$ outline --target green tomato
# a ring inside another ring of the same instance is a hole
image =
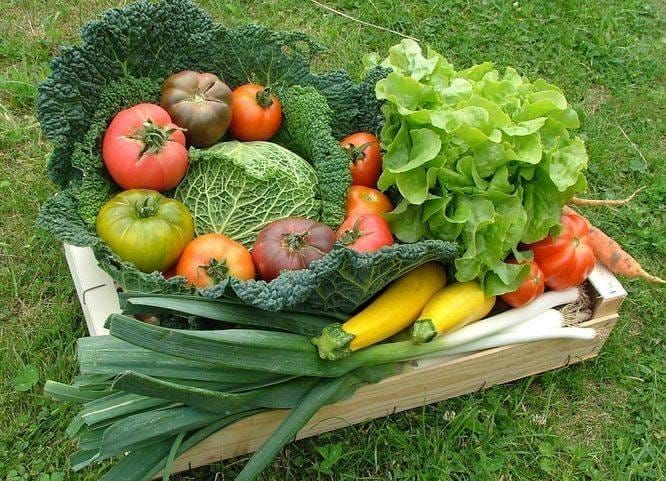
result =
[[[156,191],[144,189],[132,189],[120,193],[103,205],[98,214],[96,222],[97,235],[122,259],[133,263],[140,270],[147,273],[155,271],[164,272],[176,262],[186,245],[194,238],[194,225],[192,217],[186,206],[176,200],[165,197]]]

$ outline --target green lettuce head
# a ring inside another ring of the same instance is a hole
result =
[[[393,70],[376,85],[376,97],[386,102],[383,108],[385,122],[380,136],[386,152],[379,187],[383,190],[391,189],[399,194],[400,200],[393,212],[388,215],[395,235],[404,242],[414,242],[422,238],[432,238],[459,242],[465,251],[456,261],[456,278],[461,281],[480,278],[488,295],[495,295],[514,290],[528,273],[526,267],[502,262],[510,252],[517,252],[518,244],[535,242],[545,237],[559,225],[562,208],[575,194],[586,189],[585,169],[588,159],[583,141],[569,132],[579,127],[578,115],[570,106],[559,88],[541,79],[531,82],[509,67],[501,75],[490,62],[481,64],[459,72],[441,55],[429,48],[425,53],[413,40],[405,40],[389,49],[389,56],[380,64]]]

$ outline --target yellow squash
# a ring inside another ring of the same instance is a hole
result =
[[[495,303],[495,296],[486,297],[483,289],[477,281],[454,283],[442,289],[431,298],[412,327],[412,339],[418,343],[428,342],[437,335],[448,332],[461,327],[471,322],[479,320],[486,316],[491,310]]]
[[[414,269],[395,281],[368,306],[343,324],[335,323],[324,328],[321,335],[313,340],[319,351],[320,356],[324,359],[337,360],[359,349],[372,345],[393,335],[410,325],[416,320],[424,307],[433,295],[446,285],[446,276],[443,266],[434,262],[429,262]]]

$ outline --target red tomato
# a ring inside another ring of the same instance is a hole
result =
[[[258,235],[252,251],[252,257],[261,278],[269,281],[279,276],[280,272],[284,270],[298,270],[307,268],[312,261],[319,259],[332,250],[335,240],[335,232],[329,227],[324,224],[300,217],[291,217],[272,222],[264,227]]]
[[[375,188],[382,170],[382,159],[379,139],[370,133],[362,132],[358,132],[345,137],[340,143],[341,147],[346,151],[350,159],[350,168],[352,179],[352,185],[360,185]]]
[[[548,237],[534,244],[526,246],[534,252],[534,260],[540,267],[545,277],[545,284],[555,290],[563,290],[583,283],[593,269],[595,262],[595,257],[588,238],[589,228],[586,220],[575,214],[562,214],[562,230],[556,238]]]
[[[113,180],[125,190],[137,188],[150,189],[162,192],[176,187],[185,175],[188,165],[188,157],[183,131],[173,123],[168,113],[159,106],[152,104],[139,104],[116,114],[104,135],[102,146],[102,156],[107,169]]]
[[[345,246],[358,252],[374,252],[382,247],[392,245],[393,243],[393,237],[389,226],[386,220],[380,214],[367,214],[359,216],[347,218],[339,228],[336,236]]]
[[[351,186],[347,196],[347,208],[346,213],[347,217],[352,217],[367,214],[381,214],[389,212],[394,209],[391,202],[387,196],[378,190],[369,187],[361,186]]]
[[[232,116],[229,129],[235,138],[242,141],[266,141],[275,135],[279,129],[282,121],[282,111],[280,101],[271,93],[270,89],[256,84],[245,84],[235,89],[232,93]]]
[[[200,236],[191,241],[185,248],[176,266],[176,275],[186,277],[189,283],[197,287],[208,287],[218,283],[228,277],[234,277],[241,280],[255,279],[255,269],[250,252],[241,244],[221,234],[212,233]]]
[[[502,299],[508,304],[513,307],[520,307],[531,302],[544,293],[545,288],[544,281],[544,275],[537,263],[533,261],[525,262],[530,265],[530,271],[527,278],[523,282],[516,291],[502,295]],[[505,262],[516,264],[517,263],[515,259],[510,259]]]

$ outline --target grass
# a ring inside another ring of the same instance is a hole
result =
[[[664,393],[664,320],[666,301],[663,289],[638,281],[626,281],[629,294],[618,325],[601,355],[593,361],[352,427],[291,444],[263,475],[262,480],[595,480],[657,480],[666,478],[666,397]],[[562,87],[581,115],[590,158],[590,197],[623,197],[642,185],[648,187],[628,208],[586,210],[590,219],[614,237],[655,274],[666,276],[666,179],[664,26],[663,5],[655,1],[617,1],[497,2],[373,0],[368,2],[341,0],[327,3],[351,15],[420,38],[448,56],[459,68],[491,58],[500,66],[512,65],[528,76],[543,76]],[[42,0],[9,0],[0,19],[0,215],[0,481],[99,480],[101,469],[69,474],[67,459],[74,447],[62,434],[73,410],[42,398],[40,387],[47,378],[68,381],[75,372],[74,341],[86,331],[60,246],[45,234],[34,231],[34,220],[41,203],[54,191],[44,172],[50,146],[42,137],[34,113],[35,87],[49,72],[48,64],[60,44],[76,41],[76,29],[104,9],[123,2],[49,2]],[[383,52],[399,39],[396,35],[355,24],[307,2],[292,0],[249,2],[240,0],[201,2],[214,16],[230,25],[252,20],[280,29],[302,29],[328,47],[316,68],[344,67],[359,73],[361,51]],[[243,458],[189,472],[178,480],[232,480],[244,462]],[[20,380],[27,381],[25,392],[16,389]]]

